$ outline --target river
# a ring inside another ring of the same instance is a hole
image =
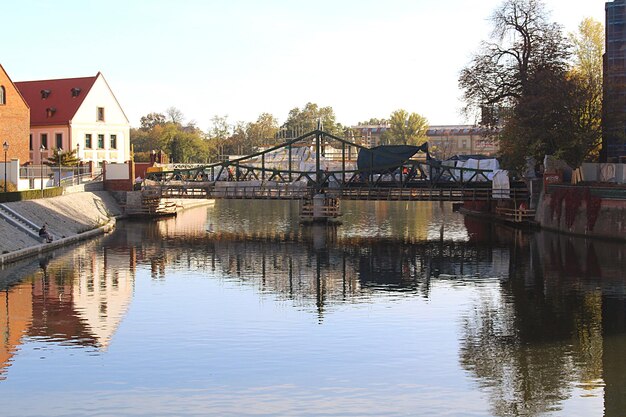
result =
[[[587,240],[545,232],[526,232],[461,216],[447,204],[391,202],[342,202],[342,224],[331,227],[300,225],[296,202],[262,201],[217,201],[214,206],[194,208],[169,219],[154,221],[120,221],[112,234],[35,259],[24,260],[0,271],[0,391],[2,416],[595,416],[625,416],[626,409],[626,244]]]

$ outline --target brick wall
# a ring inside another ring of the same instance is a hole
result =
[[[6,104],[0,104],[0,146],[6,141],[9,145],[9,149],[7,155],[8,160],[15,158],[19,159],[20,165],[29,161],[29,144],[30,122],[30,110],[8,76],[0,64],[0,86],[4,87],[6,96]],[[4,153],[0,147],[0,159],[4,160]]]

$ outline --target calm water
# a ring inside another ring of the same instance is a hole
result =
[[[547,233],[527,234],[461,217],[447,205],[407,203],[343,203],[343,225],[334,228],[299,226],[297,205],[284,202],[235,202],[190,210],[175,218],[156,222],[120,222],[114,234],[37,259],[26,261],[0,272],[0,416],[378,416],[626,416],[626,245],[569,238]]]

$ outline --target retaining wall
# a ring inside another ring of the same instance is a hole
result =
[[[49,244],[42,243],[29,236],[24,232],[10,225],[5,220],[0,220],[0,264],[8,262],[55,248],[82,239],[89,238],[110,231],[114,226],[116,217],[121,216],[122,211],[118,203],[109,193],[101,191],[78,193],[51,198],[7,203],[9,207],[30,221],[38,225],[46,224],[48,230],[54,237],[54,241]]]
[[[595,187],[577,186],[550,186],[547,192],[543,193],[537,208],[536,221],[544,228],[561,232],[592,237],[626,240],[626,199],[621,196],[622,190],[614,188],[603,189]]]

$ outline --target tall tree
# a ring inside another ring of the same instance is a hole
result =
[[[333,134],[341,134],[343,129],[341,125],[336,122],[336,118],[332,107],[319,107],[317,104],[309,102],[302,109],[296,108],[292,109],[289,113],[287,120],[282,127],[286,129],[291,137],[296,137],[314,130],[318,128],[318,120],[322,125],[322,129],[327,132]]]
[[[566,69],[569,55],[569,45],[563,36],[559,25],[548,21],[544,4],[539,0],[505,0],[492,16],[493,29],[490,41],[483,42],[479,53],[475,55],[470,64],[461,71],[459,81],[469,112],[482,111],[487,115],[499,115],[500,109],[514,108],[517,101],[529,87],[529,80],[534,72],[540,69],[562,71]],[[495,124],[499,121],[494,117],[484,120],[484,124]]]
[[[570,36],[574,47],[573,53],[574,61],[570,76],[577,85],[577,96],[579,100],[576,119],[580,133],[578,140],[575,145],[582,159],[588,159],[595,160],[598,156],[602,138],[602,106],[603,84],[603,59],[605,39],[603,24],[591,18],[585,18],[580,24],[577,33]]]
[[[140,122],[142,129],[147,130],[151,129],[158,125],[162,125],[166,123],[165,115],[161,113],[157,113],[153,112],[141,117]]]
[[[504,126],[500,134],[500,152],[505,166],[511,169],[523,169],[526,157],[531,156],[540,161],[545,154],[557,155],[574,166],[581,161],[580,139],[584,136],[579,123],[581,101],[579,94],[579,85],[569,72],[570,66],[571,44],[562,34],[560,26],[548,20],[548,15],[542,2],[538,0],[506,0],[491,18],[494,28],[490,42],[484,42],[480,51],[473,59],[469,66],[462,70],[459,83],[464,92],[467,109],[482,109],[484,116],[482,122],[488,126]]]
[[[266,145],[271,145],[277,142],[276,136],[279,128],[277,119],[271,114],[267,113],[261,113],[255,122],[248,123],[246,129],[248,138],[253,146]]]
[[[393,112],[389,119],[389,129],[382,139],[385,144],[403,144],[418,145],[424,142],[426,138],[426,132],[428,128],[428,122],[426,118],[416,113],[408,113],[406,110],[400,109]]]
[[[166,109],[166,111],[167,121],[175,124],[182,125],[182,124],[184,120],[184,116],[181,110],[173,106],[172,106]]]

